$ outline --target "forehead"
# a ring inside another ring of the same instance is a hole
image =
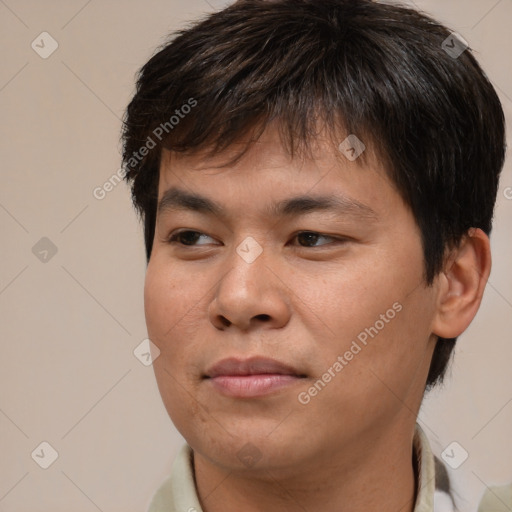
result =
[[[205,175],[229,169],[240,171],[260,168],[293,168],[298,170],[329,166],[346,172],[358,169],[370,169],[378,172],[384,177],[388,176],[386,159],[379,153],[374,144],[363,135],[347,134],[334,134],[323,129],[303,143],[296,145],[292,156],[283,139],[279,124],[273,121],[254,141],[249,134],[234,142],[226,149],[213,153],[211,147],[201,148],[185,152],[175,152],[170,149],[162,149],[160,168],[160,177],[165,179],[171,170],[175,174],[186,169],[191,172],[200,171]]]
[[[160,210],[184,207],[220,216],[222,206],[216,199],[233,203],[237,200],[246,206],[265,203],[266,213],[280,214],[293,213],[315,208],[334,211],[336,207],[373,218],[376,212],[370,205],[379,203],[393,192],[394,188],[383,165],[370,145],[359,140],[354,144],[353,138],[340,137],[340,142],[324,135],[312,140],[307,150],[292,156],[282,143],[276,127],[265,130],[258,140],[249,143],[245,140],[232,145],[224,151],[212,155],[206,150],[183,154],[164,149],[161,160],[158,197]],[[271,197],[273,204],[269,205]]]

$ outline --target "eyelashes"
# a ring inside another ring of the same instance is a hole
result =
[[[199,247],[206,244],[197,245],[196,242],[202,238],[213,238],[201,232],[193,230],[183,230],[171,234],[167,241],[169,244],[178,245],[181,247]],[[293,239],[305,241],[306,245],[299,245],[300,248],[316,248],[333,244],[307,245],[311,243],[314,244],[319,239],[327,239],[333,241],[336,243],[345,243],[349,241],[346,237],[335,237],[312,231],[301,231],[294,235]]]

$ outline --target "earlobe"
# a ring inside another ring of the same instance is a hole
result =
[[[445,268],[438,278],[437,311],[433,321],[432,332],[443,338],[455,338],[467,329],[479,309],[486,284],[490,275],[491,265],[491,257],[489,237],[479,228],[471,228],[458,247],[452,250],[446,260]]]

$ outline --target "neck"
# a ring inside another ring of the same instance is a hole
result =
[[[366,512],[373,509],[382,512],[413,512],[416,496],[416,477],[413,463],[412,440],[410,424],[405,429],[379,433],[369,440],[331,451],[313,462],[305,461],[303,467],[288,468],[277,472],[270,468],[264,468],[257,471],[227,471],[213,464],[198,453],[194,452],[194,466],[198,493],[204,512],[222,512],[240,510],[247,512],[258,512],[271,510],[275,512],[307,512],[318,510],[321,503],[322,512]]]

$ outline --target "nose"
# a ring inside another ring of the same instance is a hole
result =
[[[257,328],[281,328],[289,321],[290,315],[289,285],[286,287],[286,277],[279,274],[278,265],[269,250],[264,249],[262,253],[253,261],[243,257],[238,252],[234,251],[232,257],[227,260],[223,275],[216,288],[215,294],[209,307],[209,319],[218,330],[235,329],[245,332]]]

